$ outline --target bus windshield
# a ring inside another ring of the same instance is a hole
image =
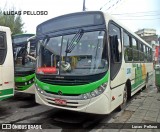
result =
[[[108,68],[107,53],[107,48],[105,40],[105,36],[106,36],[104,31],[93,31],[91,32],[78,33],[73,34],[60,36],[56,37],[51,37],[47,38],[44,40],[39,40],[39,52],[38,67],[36,72],[40,74],[45,74],[66,75],[84,75],[97,74],[106,72]]]
[[[20,38],[14,38],[14,42],[15,42],[14,44],[13,42],[14,57],[15,67],[15,71],[29,71],[34,69],[35,67],[35,61],[34,61],[27,56],[31,53],[28,53],[27,48],[28,44],[26,36],[24,41],[24,39],[23,36],[21,41],[22,42],[20,42]],[[35,43],[30,42],[30,44],[32,48],[32,51],[34,46],[34,52],[35,50]],[[35,55],[33,56],[32,54],[31,56],[35,57]],[[15,43],[18,42],[19,42],[21,43]]]

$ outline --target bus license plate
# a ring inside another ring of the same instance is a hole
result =
[[[56,99],[55,98],[55,103],[61,105],[66,105],[67,104],[66,100]]]

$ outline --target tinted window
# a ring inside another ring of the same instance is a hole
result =
[[[120,62],[121,60],[122,52],[119,52],[118,49],[120,43],[121,45],[120,32],[120,28],[119,28],[116,26],[112,24],[110,24],[109,32],[110,40],[110,41],[113,40],[113,36],[115,38],[115,42],[110,42],[110,44],[112,51],[111,50],[112,54],[111,52],[112,60],[115,62]]]
[[[133,60],[135,61],[139,61],[139,55],[138,48],[138,44],[136,40],[137,39],[132,38],[132,48],[133,52],[132,50],[133,54]]]
[[[144,55],[143,48],[143,44],[139,42],[139,57],[140,61],[144,61]]]
[[[6,34],[4,32],[0,32],[0,64],[3,64],[6,56]]]
[[[133,37],[132,39],[132,47],[133,49],[137,49],[137,42]]]
[[[126,33],[124,32],[123,36],[124,50],[124,57],[125,61],[132,61],[132,50],[130,40],[130,36]]]

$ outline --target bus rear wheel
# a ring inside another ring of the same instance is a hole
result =
[[[143,90],[148,88],[149,84],[148,80],[149,82],[148,74],[148,72],[146,78],[145,82],[145,86]]]
[[[126,105],[128,96],[127,87],[125,86],[123,93],[123,100],[122,104],[118,107],[118,111],[120,111],[124,109]]]

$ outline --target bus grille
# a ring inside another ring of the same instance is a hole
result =
[[[61,79],[61,76],[58,76],[58,79],[57,76],[50,75],[46,75],[36,74],[36,78],[40,81],[45,83],[55,85],[59,85],[70,86],[70,85],[74,86],[79,85],[83,85],[91,83],[101,79],[106,73],[102,73],[94,75],[82,76],[63,76]]]
[[[82,80],[68,79],[52,79],[44,78],[39,80],[42,81],[42,82],[51,84],[56,85],[82,85],[90,83],[89,82],[89,80]]]

